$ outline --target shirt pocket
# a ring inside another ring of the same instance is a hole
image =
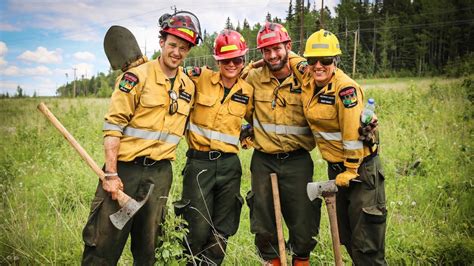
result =
[[[140,105],[144,107],[149,108],[159,106],[164,106],[169,100],[169,98],[165,96],[167,95],[165,94],[161,94],[156,92],[152,92],[150,88],[145,88],[140,98]]]
[[[228,112],[233,115],[238,117],[243,118],[245,114],[247,107],[247,105],[243,103],[238,102],[231,99],[230,98],[228,105]]]
[[[318,103],[317,105],[316,103],[314,110],[313,109],[314,116],[316,119],[327,120],[331,120],[336,118],[337,116],[337,112],[336,107],[335,105],[331,105]]]
[[[254,94],[254,101],[261,102],[272,102],[274,96],[273,95],[271,91],[267,90],[259,89],[255,89]]]
[[[306,124],[306,120],[304,116],[303,106],[301,96],[301,94],[296,94],[288,93],[285,97],[286,102],[287,106],[286,105],[288,117],[292,118],[287,122],[291,125],[297,125],[301,126]]]
[[[217,98],[218,97],[214,96],[207,95],[201,92],[197,92],[196,97],[196,102],[197,104],[209,107],[214,106],[217,100]]]

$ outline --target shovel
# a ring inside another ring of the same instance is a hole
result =
[[[109,216],[111,222],[117,229],[122,230],[125,225],[141,207],[145,204],[153,190],[155,184],[151,184],[146,197],[142,201],[138,202],[126,194],[122,190],[118,190],[117,196],[117,200],[121,208],[120,210],[113,214]],[[89,166],[98,176],[101,181],[105,181],[105,175],[103,171],[98,166],[84,149],[80,145],[75,139],[59,121],[51,112],[43,102],[38,105],[39,112],[40,110],[60,132],[68,141],[79,154],[86,162]]]

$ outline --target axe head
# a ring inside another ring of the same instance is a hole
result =
[[[323,195],[323,193],[336,193],[337,191],[337,187],[335,183],[335,180],[328,180],[330,181],[312,182],[307,184],[307,192],[308,196],[311,201],[318,197],[324,196]]]
[[[126,224],[145,203],[146,203],[154,188],[154,184],[150,184],[150,186],[148,192],[146,196],[142,201],[138,202],[134,199],[130,198],[120,210],[115,213],[114,213],[109,216],[110,220],[115,227],[121,231]]]

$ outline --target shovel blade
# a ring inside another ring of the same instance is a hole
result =
[[[154,184],[150,184],[150,186],[148,192],[146,196],[142,201],[138,202],[132,198],[126,202],[126,203],[120,210],[115,213],[114,213],[109,216],[110,220],[115,227],[120,230],[124,229],[123,228],[127,223],[136,213],[147,201],[153,190],[154,186]]]

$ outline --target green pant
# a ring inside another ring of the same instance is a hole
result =
[[[369,160],[365,160],[358,169],[360,183],[355,182],[351,182],[348,188],[339,188],[336,198],[338,224],[341,243],[345,246],[355,265],[386,265],[384,250],[384,244],[386,225],[386,218],[387,212],[385,202],[384,178],[379,157],[377,156]],[[334,179],[337,175],[345,170],[342,162],[337,164],[329,164],[328,169],[328,174],[330,179]]]
[[[312,181],[313,169],[313,163],[309,153],[304,150],[296,155],[280,156],[254,151],[251,163],[251,171],[252,175],[251,190],[246,197],[250,210],[251,231],[255,234],[255,244],[261,256],[265,261],[279,257],[279,252],[273,200],[270,173],[277,173],[278,183],[282,215],[288,228],[289,234],[288,247],[298,258],[308,258],[317,243],[315,238],[319,231],[321,200],[316,198],[312,203],[308,197],[306,191],[307,184]]]
[[[85,243],[82,265],[116,265],[129,235],[131,236],[131,249],[134,260],[134,265],[153,265],[155,261],[155,249],[157,245],[157,237],[161,232],[160,225],[164,216],[164,210],[172,179],[172,170],[170,161],[164,160],[147,167],[129,162],[118,162],[118,173],[124,185],[124,192],[137,201],[142,200],[147,194],[150,184],[155,184],[153,192],[146,203],[125,226],[122,230],[116,229],[110,221],[109,216],[121,209],[117,202],[111,199],[110,194],[104,191],[100,182],[97,188],[95,197],[93,200],[88,221],[83,231],[83,239]]]
[[[188,252],[194,256],[194,259],[204,265],[220,265],[224,259],[226,247],[227,239],[236,233],[239,225],[241,209],[243,203],[243,199],[240,195],[240,185],[242,172],[240,161],[237,155],[233,154],[224,158],[219,158],[215,160],[198,159],[188,158],[184,170],[182,198],[180,202],[185,204],[174,204],[179,205],[182,207],[176,211],[182,213],[188,224],[189,232],[185,246]]]

